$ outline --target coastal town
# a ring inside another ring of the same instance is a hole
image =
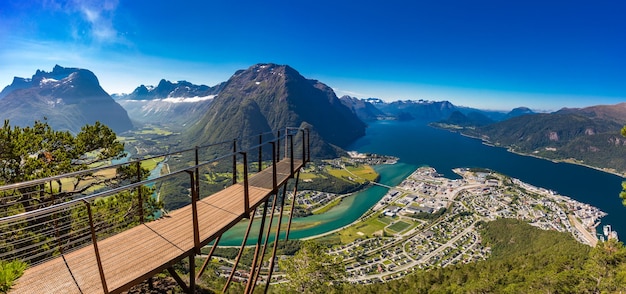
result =
[[[482,244],[478,229],[481,223],[501,218],[513,218],[523,220],[541,229],[568,232],[581,243],[593,246],[597,243],[596,228],[605,213],[590,205],[582,203],[552,191],[537,187],[489,170],[461,168],[453,170],[461,179],[449,179],[442,176],[432,167],[420,167],[397,186],[390,189],[384,197],[358,221],[343,230],[356,230],[358,237],[354,241],[333,247],[328,253],[344,261],[348,282],[362,284],[379,282],[400,278],[416,270],[445,266],[485,259],[490,255],[490,249]],[[327,202],[337,195],[321,194],[319,198]],[[369,232],[367,227],[377,225],[383,225],[381,230]],[[614,232],[608,238],[617,237]]]

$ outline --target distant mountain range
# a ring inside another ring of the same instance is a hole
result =
[[[34,121],[47,119],[48,123],[56,130],[68,130],[74,133],[78,133],[82,126],[100,121],[119,133],[132,129],[133,125],[126,111],[118,104],[102,89],[96,76],[90,70],[74,68],[66,68],[56,65],[51,72],[37,70],[31,79],[15,77],[12,84],[4,88],[0,94],[0,120],[10,120],[11,125],[28,126],[33,125]]]
[[[372,104],[373,100],[361,99],[355,97],[345,96],[340,97],[340,101],[354,113],[360,119],[365,122],[378,120],[387,119],[388,117],[384,112]]]
[[[214,87],[210,87],[205,85],[196,85],[186,81],[171,82],[164,79],[162,79],[156,87],[141,85],[135,89],[132,93],[118,97],[118,99],[131,100],[150,100],[170,98],[180,98],[203,97],[215,95],[221,90],[223,83]]]
[[[196,85],[186,81],[172,82],[162,79],[156,87],[141,85],[129,94],[115,95],[114,98],[120,105],[126,109],[133,121],[143,124],[153,124],[167,126],[178,132],[187,126],[194,123],[204,115],[216,94],[224,87],[224,83],[211,87],[204,85]]]
[[[527,107],[520,107],[508,112],[489,111],[455,105],[447,101],[409,100],[389,102],[376,98],[337,97],[331,88],[319,81],[307,79],[287,65],[257,64],[245,70],[239,70],[227,81],[214,86],[196,85],[186,81],[171,82],[164,79],[155,86],[140,85],[132,93],[110,96],[101,88],[95,75],[90,70],[57,66],[50,72],[38,70],[30,79],[16,77],[12,83],[0,92],[0,120],[9,119],[12,125],[25,126],[46,118],[53,128],[78,132],[83,125],[100,121],[119,133],[132,129],[131,119],[138,124],[153,124],[163,126],[182,133],[180,141],[192,146],[227,140],[291,126],[306,126],[312,129],[313,156],[322,158],[338,156],[346,146],[365,134],[366,123],[378,120],[415,120],[430,122],[434,126],[460,132],[518,152],[556,160],[566,160],[626,173],[626,139],[620,135],[620,128],[626,124],[626,103],[615,105],[605,105],[583,108],[565,108],[553,113],[535,113]]]
[[[452,117],[433,124],[435,126],[460,132],[466,135],[473,136],[495,145],[505,147],[512,151],[554,160],[562,160],[596,167],[620,173],[626,173],[626,138],[622,137],[620,133],[621,128],[626,124],[626,103],[614,105],[608,105],[571,109],[566,108],[553,113],[534,113],[528,109],[523,108],[515,109],[507,115],[505,120],[488,124],[482,124],[468,118],[462,119]]]

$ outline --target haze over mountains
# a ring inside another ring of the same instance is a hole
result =
[[[89,70],[74,68],[66,68],[56,65],[50,73],[38,69],[31,79],[15,77],[12,84],[4,88],[0,94],[0,119],[4,120],[9,119],[12,125],[27,126],[33,124],[35,120],[46,120],[54,129],[67,130],[77,134],[85,124],[92,124],[99,121],[107,125],[116,132],[123,132],[134,128],[126,111],[117,103],[102,89],[96,76]]]
[[[290,126],[306,126],[312,129],[313,154],[319,157],[332,157],[341,154],[343,148],[365,134],[366,123],[379,120],[418,120],[480,138],[496,145],[510,148],[516,151],[553,159],[569,159],[599,167],[607,167],[622,172],[626,171],[626,142],[619,132],[626,123],[626,104],[596,106],[579,109],[564,108],[554,113],[536,113],[525,107],[519,107],[507,113],[457,106],[448,101],[409,100],[389,102],[376,98],[337,97],[331,88],[319,81],[305,78],[288,65],[256,64],[247,69],[238,71],[227,81],[214,86],[196,85],[186,81],[171,82],[163,79],[155,86],[140,85],[132,93],[110,96],[101,88],[95,75],[90,70],[57,66],[50,72],[38,70],[30,79],[16,77],[12,84],[0,91],[0,120],[9,119],[12,125],[25,126],[46,118],[53,128],[78,132],[83,125],[97,121],[103,122],[119,133],[132,129],[131,118],[137,126],[147,124],[163,126],[182,133],[181,137],[191,146],[226,140],[238,136],[246,136]]]
[[[141,124],[152,124],[157,123],[166,125],[174,130],[179,131],[189,124],[198,120],[207,110],[212,100],[221,89],[224,83],[211,87],[204,85],[197,85],[184,81],[172,82],[162,79],[156,87],[141,85],[135,89],[132,93],[124,95],[115,95],[114,97],[117,102],[128,111],[130,117],[135,121]]]

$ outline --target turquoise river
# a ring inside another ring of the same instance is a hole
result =
[[[618,195],[621,190],[622,177],[578,165],[559,163],[511,153],[502,148],[487,146],[479,140],[427,126],[426,122],[414,121],[409,122],[381,121],[369,124],[365,135],[347,149],[352,150],[400,157],[400,163],[393,165],[384,165],[374,167],[380,175],[380,183],[391,186],[397,185],[417,168],[426,165],[436,168],[438,172],[449,178],[459,178],[451,169],[458,167],[480,167],[492,169],[536,186],[553,190],[577,200],[597,207],[610,215],[602,219],[602,224],[611,224],[617,232],[626,234],[626,209],[622,204]],[[294,226],[302,229],[291,229],[290,238],[304,238],[319,235],[353,223],[386,194],[387,189],[379,186],[372,186],[344,199],[340,204],[323,214],[294,219]],[[238,224],[224,235],[220,245],[240,245],[246,228],[246,224]],[[256,235],[251,234],[247,244],[256,243]],[[253,232],[258,232],[259,219],[253,225]]]

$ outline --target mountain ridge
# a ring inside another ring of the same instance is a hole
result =
[[[184,127],[194,123],[206,112],[213,99],[220,90],[224,86],[225,82],[212,87],[204,85],[198,85],[185,81],[171,82],[162,78],[157,86],[152,86],[140,85],[134,91],[129,94],[116,95],[116,101],[128,111],[133,121],[135,121],[140,124],[153,124],[171,127],[175,131],[181,131]]]
[[[572,109],[568,107],[552,113],[532,113],[519,115],[502,121],[486,125],[466,125],[458,124],[454,126],[442,124],[433,124],[434,126],[460,132],[466,135],[479,138],[493,145],[507,148],[511,151],[535,156],[551,160],[570,162],[600,169],[622,175],[626,172],[626,139],[621,136],[620,130],[626,123],[626,102],[614,105],[606,105]]]
[[[39,70],[29,79],[23,78],[14,78],[14,83],[4,88],[2,92],[4,96],[0,100],[0,119],[8,119],[12,125],[25,126],[31,126],[35,120],[46,120],[54,128],[60,130],[67,130],[77,134],[85,124],[92,124],[98,121],[107,125],[116,132],[120,133],[132,129],[132,124],[125,109],[115,102],[108,93],[103,90],[95,74],[89,70],[77,68],[66,68],[56,64],[51,72]]]
[[[239,70],[230,78],[209,107],[207,113],[184,134],[192,144],[201,145],[207,142],[217,142],[227,139],[227,134],[244,134],[249,133],[242,127],[246,124],[256,125],[261,132],[276,130],[291,126],[311,126],[312,136],[321,140],[311,140],[312,152],[321,157],[335,157],[341,152],[336,147],[344,147],[365,134],[365,124],[360,120],[345,106],[341,103],[330,87],[316,80],[306,79],[290,66],[270,63],[260,63],[252,66],[245,70]],[[255,115],[248,117],[242,116],[244,112]],[[244,110],[240,109],[243,104]]]

